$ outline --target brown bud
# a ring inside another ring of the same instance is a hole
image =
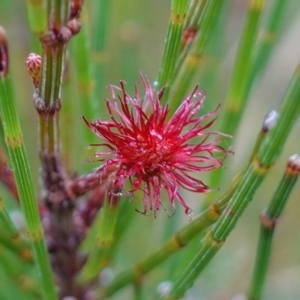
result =
[[[273,128],[278,118],[278,113],[274,110],[270,112],[265,116],[265,118],[263,124],[263,128],[261,129],[265,132],[269,132],[268,131]]]
[[[82,6],[84,2],[84,0],[71,0],[70,11],[70,19],[75,19],[79,18],[80,13],[82,8]]]
[[[7,43],[6,32],[4,28],[0,26],[0,77],[3,77],[7,75],[9,68],[9,61],[8,48]]]
[[[61,43],[63,44],[69,41],[73,35],[71,29],[65,26],[63,27],[62,27],[58,34],[57,38],[57,42],[61,44]]]
[[[76,19],[72,19],[74,20],[69,21],[67,25],[67,26],[71,31],[73,35],[75,35],[79,33],[81,26],[80,22]]]
[[[38,56],[40,55],[34,53],[30,53],[27,58],[26,61],[26,65],[28,72],[32,79],[35,88],[38,88],[40,80],[41,74],[41,56]]]
[[[296,154],[295,154],[291,156],[290,156],[287,163],[287,168],[288,172],[293,174],[295,175],[299,175],[300,171],[300,156]]]

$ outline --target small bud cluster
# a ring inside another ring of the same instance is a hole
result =
[[[38,88],[40,82],[41,72],[41,56],[38,56],[40,55],[34,53],[30,53],[27,58],[26,61],[26,65],[28,72],[32,79],[33,84],[35,88]]]

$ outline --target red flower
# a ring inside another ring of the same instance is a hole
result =
[[[183,101],[173,116],[168,116],[169,110],[169,105],[160,103],[163,91],[155,93],[146,77],[142,77],[145,93],[145,98],[141,99],[136,88],[134,99],[125,92],[124,82],[120,81],[121,88],[110,85],[112,101],[106,100],[106,104],[111,121],[96,120],[89,122],[84,118],[86,124],[104,143],[99,145],[107,147],[106,151],[98,152],[94,155],[104,162],[104,168],[116,166],[113,186],[118,190],[122,189],[125,182],[128,178],[132,185],[132,192],[141,189],[144,193],[144,209],[142,213],[146,213],[148,208],[155,211],[161,206],[161,192],[163,187],[166,191],[170,202],[173,208],[175,199],[185,208],[185,212],[189,215],[190,209],[178,191],[180,187],[193,192],[204,193],[210,190],[200,179],[193,177],[191,173],[204,172],[212,170],[219,167],[228,152],[218,145],[220,139],[208,140],[212,136],[224,134],[206,131],[213,123],[215,119],[205,122],[209,118],[215,115],[216,110],[200,117],[195,116],[203,105],[205,93],[197,89]],[[120,91],[122,95],[117,97],[115,91]],[[215,154],[216,152],[221,153],[218,158]]]

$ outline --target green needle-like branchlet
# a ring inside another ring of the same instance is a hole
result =
[[[207,3],[204,10],[201,23],[201,27],[193,44],[182,65],[177,66],[178,72],[176,70],[175,74],[179,73],[175,80],[176,84],[176,90],[174,95],[172,98],[172,109],[175,110],[181,102],[186,93],[188,89],[192,79],[198,69],[201,62],[202,56],[204,49],[212,35],[211,34],[214,27],[217,22],[221,10],[224,4],[224,1],[212,0]]]
[[[241,118],[243,110],[246,104],[245,93],[248,82],[248,77],[250,73],[254,46],[258,35],[260,22],[263,10],[265,4],[265,0],[251,0],[249,4],[249,8],[238,49],[231,79],[229,85],[225,106],[226,110],[221,129],[228,134],[234,135],[236,129]]]
[[[25,219],[28,236],[32,247],[39,280],[44,299],[57,299],[57,297],[53,281],[53,276],[45,243],[43,231],[35,195],[34,196],[33,184],[24,144],[23,138],[16,110],[9,73],[9,64],[6,37],[4,30],[0,27],[0,105],[2,122],[5,136],[5,139],[14,173],[21,206]]]
[[[181,40],[180,55],[178,61],[176,70],[178,71],[187,55],[188,51],[193,43],[196,35],[199,30],[200,25],[202,21],[202,17],[203,15],[204,9],[207,3],[207,0],[203,0],[205,1],[193,1],[191,2],[187,12],[186,21],[184,25],[184,30],[183,35]]]
[[[199,16],[202,14],[198,12],[204,11],[203,10],[204,6],[205,5],[207,1],[198,0],[196,1],[190,1],[190,2],[186,16],[186,18],[184,26],[186,28],[196,24],[199,20]]]
[[[191,1],[187,12],[186,21],[184,25],[184,30],[194,30],[193,34],[194,32],[198,30],[201,18],[201,16],[204,10],[204,8],[207,2],[207,0],[203,1],[199,0],[197,1]],[[182,50],[189,45],[192,40],[182,40]]]
[[[191,262],[176,280],[171,293],[171,298],[177,299],[183,296],[187,289],[191,287],[196,279],[204,268],[220,248],[228,236],[235,226],[239,218],[248,204],[252,199],[255,192],[258,188],[280,153],[282,148],[293,125],[300,112],[300,86],[299,65],[292,79],[279,113],[278,119],[274,127],[262,142],[257,154],[252,161],[243,175],[232,197],[226,207],[223,211],[221,216],[212,229],[202,241],[200,249]]]
[[[38,36],[42,36],[46,33],[47,29],[47,14],[46,1],[42,0],[26,0],[28,16],[29,24],[32,31]]]
[[[247,170],[248,166],[252,163],[252,161],[256,156],[261,145],[263,141],[266,137],[268,133],[274,126],[277,120],[278,115],[276,111],[271,111],[271,112],[267,114],[265,118],[261,129],[258,135],[251,155],[249,161],[247,166],[246,164],[244,171],[240,172],[235,178],[234,181],[234,187],[236,187],[237,183],[240,179],[243,173],[243,172]],[[177,263],[176,269],[178,270],[178,274],[185,266],[187,266],[189,263],[193,258],[197,252],[196,244],[195,243],[195,247],[189,247],[181,258]],[[204,208],[210,206],[205,203],[204,203]],[[231,195],[233,194],[233,190],[230,191],[232,191]]]
[[[7,245],[16,253],[17,253],[21,260],[27,261],[28,262],[32,262],[32,253],[29,245],[27,241],[25,241],[23,237],[22,237],[12,221],[6,209],[5,209],[3,200],[0,197],[0,218],[1,224],[5,230],[5,234],[4,238],[7,237],[7,241],[8,241]]]
[[[145,275],[173,254],[177,252],[188,244],[190,240],[216,221],[219,217],[222,211],[231,197],[237,185],[238,178],[233,182],[232,186],[224,196],[218,200],[216,204],[212,205],[208,208],[203,213],[198,216],[187,225],[181,229],[170,239],[157,250],[131,268],[125,270],[116,276],[114,280],[100,291],[101,295],[106,297],[110,296],[126,285],[140,280]]]
[[[248,295],[248,300],[258,300],[262,299],[262,293],[265,281],[271,250],[274,232],[276,226],[277,220],[280,216],[291,192],[299,176],[300,170],[300,156],[296,155],[292,155],[288,160],[285,172],[275,193],[268,209],[261,214],[260,219],[261,223],[260,236],[257,251],[257,255],[250,289]]]
[[[74,63],[75,74],[78,88],[81,111],[84,116],[89,119],[95,117],[95,111],[94,106],[92,102],[93,84],[93,80],[91,74],[90,50],[89,48],[87,26],[86,27],[88,17],[87,12],[84,8],[80,19],[82,23],[82,26],[79,34],[73,39],[72,44],[71,50],[72,60]]]
[[[86,263],[82,269],[78,277],[79,282],[85,283],[90,281],[94,279],[105,266],[105,258],[110,256],[106,254],[111,248],[114,237],[115,225],[117,220],[119,203],[121,193],[116,192],[116,193],[111,192],[109,188],[109,191],[107,195],[102,208],[99,213],[99,226],[97,229],[96,238],[96,242],[93,249],[90,254],[88,259]]]
[[[170,299],[180,299],[185,294],[186,290],[190,288],[200,273],[221,247],[229,233],[233,228],[238,218],[245,207],[245,203],[241,204],[241,200],[250,201],[250,198],[256,188],[262,180],[264,171],[257,167],[251,165],[243,176],[231,200],[223,212],[221,216],[212,230],[210,230],[202,240],[200,248],[188,266],[181,273],[174,283],[171,293]],[[251,189],[243,188],[246,182],[252,182]],[[235,196],[239,198],[237,203]]]
[[[249,159],[249,164],[251,164],[253,160],[257,155],[260,147],[262,143],[267,136],[268,132],[274,127],[278,118],[278,114],[276,111],[272,111],[266,115],[261,130],[258,135],[252,152]],[[203,206],[204,208],[210,205],[212,200],[210,196],[206,197]],[[217,173],[218,176],[221,173]]]
[[[144,293],[142,281],[140,282],[136,282],[134,286],[134,300],[143,300],[145,299],[145,295]]]
[[[94,31],[92,35],[92,59],[94,67],[94,77],[95,83],[94,96],[95,100],[103,99],[103,83],[105,79],[105,70],[107,63],[108,57],[108,53],[105,48],[106,48],[108,27],[108,22],[110,15],[110,9],[111,1],[104,0],[106,1],[98,1],[95,11],[95,18],[96,22]]]
[[[118,213],[115,230],[113,243],[112,244],[110,250],[107,254],[107,261],[111,261],[117,253],[118,250],[120,245],[121,239],[121,238],[125,233],[128,228],[132,223],[135,219],[136,215],[132,213],[132,207],[131,202],[127,199],[123,199],[119,205]]]
[[[17,298],[14,299],[29,299],[27,300],[36,299],[40,299],[41,296],[37,288],[34,276],[30,273],[31,265],[25,264],[21,259],[21,261],[10,251],[4,247],[2,247],[2,237],[0,233],[1,238],[0,242],[1,242],[0,252],[1,270],[6,270],[4,275],[8,285],[10,284],[15,287],[10,291],[10,297],[0,298],[1,299],[11,299],[15,295]],[[1,291],[5,290],[7,287],[3,285],[3,281],[6,281],[1,278]]]
[[[19,236],[19,232],[15,226],[8,213],[4,205],[4,203],[2,199],[0,197],[0,220],[1,222],[4,226],[6,230],[6,231],[11,237],[15,237]]]
[[[170,20],[166,40],[165,48],[162,62],[157,80],[156,87],[158,91],[163,87],[167,86],[167,89],[164,94],[164,99],[167,100],[168,96],[168,92],[172,83],[170,82],[174,77],[174,73],[180,49],[181,41],[187,8],[188,2],[187,0],[173,0],[172,3]]]
[[[32,265],[33,260],[32,259],[32,252],[30,248],[30,246],[28,242],[24,241],[20,235],[12,237],[6,232],[4,231],[0,231],[0,244],[3,246],[16,256],[23,264]]]
[[[93,94],[94,88],[94,81],[92,77],[92,68],[90,56],[90,44],[88,40],[88,29],[87,25],[88,17],[87,11],[83,8],[80,19],[81,23],[81,29],[78,35],[71,41],[70,54],[70,61],[74,62],[70,66],[75,72],[70,72],[71,78],[74,74],[76,85],[76,92],[78,92],[79,108],[81,116],[82,115],[89,119],[95,118],[98,111],[96,108],[97,106],[95,102],[101,100],[95,98]],[[64,145],[68,145],[65,150],[66,156],[65,154],[66,159],[70,150],[69,144],[73,143],[75,147],[74,146],[73,150],[84,145],[85,147],[93,142],[90,132],[82,125],[80,134],[81,138],[81,142],[76,144],[69,133],[69,131],[66,135],[70,143]],[[66,118],[70,118],[71,111],[75,111],[73,106],[76,106],[75,99],[63,97],[71,102],[68,103],[69,109],[65,106],[65,110],[61,112],[66,112]],[[85,169],[89,168],[89,164],[83,164]],[[70,128],[73,126],[66,125]],[[70,90],[71,95],[72,90]]]
[[[276,43],[278,41],[279,35],[283,25],[284,15],[286,12],[288,1],[275,0],[270,2],[271,6],[269,14],[265,23],[262,28],[262,33],[258,40],[255,50],[255,54],[253,58],[252,57],[253,62],[251,65],[250,74],[248,78],[249,81],[245,89],[245,99],[248,98],[252,87],[258,76],[262,73],[266,66]]]
[[[259,31],[260,22],[265,4],[265,0],[250,0],[247,14],[239,44],[227,93],[225,101],[225,111],[220,129],[221,131],[234,136],[237,129],[247,102],[246,94],[248,85],[250,85],[250,72],[252,67],[255,45]],[[223,173],[221,168],[211,173],[211,181],[210,185],[216,187],[220,185]],[[211,203],[210,194],[205,201],[209,204]]]

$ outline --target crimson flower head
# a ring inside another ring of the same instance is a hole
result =
[[[143,191],[143,213],[146,213],[149,208],[155,212],[161,207],[161,190],[165,190],[171,204],[175,210],[175,199],[185,208],[185,212],[189,214],[190,210],[180,193],[180,188],[199,193],[209,192],[209,188],[199,179],[193,176],[200,172],[205,172],[215,169],[221,165],[228,152],[218,145],[221,139],[213,137],[227,136],[217,132],[207,131],[213,123],[216,110],[198,118],[197,114],[203,105],[205,95],[203,91],[195,89],[181,104],[172,116],[168,105],[160,102],[164,91],[154,92],[147,78],[142,76],[143,85],[145,90],[141,98],[136,87],[133,99],[125,92],[124,81],[120,81],[120,87],[110,85],[112,100],[106,100],[106,106],[110,117],[109,121],[96,120],[89,122],[84,118],[85,124],[104,142],[98,146],[105,146],[106,150],[98,152],[94,155],[104,163],[104,168],[112,168],[116,170],[114,175],[113,186],[116,190],[122,190],[125,181],[129,180],[132,186],[131,193],[139,189]]]

